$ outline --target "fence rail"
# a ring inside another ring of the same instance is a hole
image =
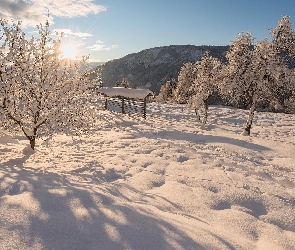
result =
[[[141,114],[144,119],[146,119],[146,97],[142,100],[137,100],[129,98],[121,97],[105,97],[105,109],[111,110],[123,113],[124,114]]]

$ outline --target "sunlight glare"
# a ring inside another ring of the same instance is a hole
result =
[[[71,59],[76,59],[76,49],[75,45],[71,44],[66,44],[62,46],[61,49],[62,53],[64,58]]]

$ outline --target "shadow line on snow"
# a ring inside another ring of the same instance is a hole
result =
[[[266,151],[270,150],[270,148],[243,140],[229,137],[214,135],[206,135],[195,133],[179,131],[172,130],[174,131],[160,131],[156,133],[152,134],[145,132],[140,132],[142,135],[148,138],[159,139],[166,139],[178,141],[182,141],[184,140],[190,142],[197,143],[195,144],[217,143],[225,143],[234,145],[240,147],[257,151]]]
[[[118,202],[110,195],[97,189],[93,190],[88,187],[76,187],[62,176],[55,173],[45,173],[23,168],[23,164],[29,157],[25,157],[8,160],[0,165],[0,184],[13,192],[4,192],[0,197],[0,216],[1,232],[9,237],[3,237],[0,244],[0,248],[9,247],[11,243],[13,248],[35,248],[39,245],[41,249],[114,249],[172,249],[176,246],[182,249],[205,249],[208,245],[204,246],[198,242],[197,237],[192,237],[166,220],[156,216],[147,208],[141,205]],[[231,243],[223,242],[227,247]],[[12,229],[14,235],[9,235]],[[25,203],[22,199],[28,199]],[[16,214],[14,219],[10,220]]]

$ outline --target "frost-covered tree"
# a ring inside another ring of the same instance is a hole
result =
[[[103,87],[103,83],[101,78],[102,72],[104,68],[105,64],[101,65],[95,68],[90,71],[90,75],[89,76],[92,81],[93,81],[94,85],[94,87],[95,89]]]
[[[116,87],[118,87],[131,88],[131,84],[129,82],[126,77],[123,77],[122,81],[121,82],[116,84]]]
[[[186,63],[182,66],[178,75],[178,82],[177,86],[175,90],[175,98],[177,103],[188,103],[189,98],[193,95],[191,88],[195,78],[194,72],[195,74],[195,70],[196,63],[187,62],[189,63],[187,63]]]
[[[205,125],[207,121],[208,113],[208,101],[211,96],[216,88],[216,83],[218,80],[221,63],[215,58],[210,55],[208,50],[201,59],[200,61],[194,64],[193,75],[194,77],[192,85],[190,87],[191,94],[188,101],[189,106],[194,108],[196,113],[199,118],[200,116],[198,111],[201,107],[204,110],[204,114],[202,124]]]
[[[266,39],[257,43],[253,52],[252,70],[253,74],[253,78],[255,79],[258,90],[259,90],[260,98],[261,99],[267,100],[277,106],[284,107],[284,101],[290,97],[292,92],[291,87],[292,83],[292,74],[293,70],[289,68],[285,60],[281,57],[276,49],[273,45],[274,44]]]
[[[221,93],[226,95],[238,103],[243,103],[250,108],[248,118],[244,127],[243,135],[250,135],[254,113],[257,103],[262,100],[268,100],[280,102],[285,98],[289,88],[292,84],[294,77],[294,71],[288,68],[284,55],[282,55],[282,49],[290,48],[289,44],[283,44],[283,42],[290,43],[293,39],[283,39],[277,40],[278,36],[270,43],[267,39],[258,42],[255,46],[253,36],[249,33],[239,34],[236,41],[231,42],[230,49],[226,56],[228,62],[223,71],[225,75],[224,80],[220,86]],[[281,25],[285,22],[278,23]],[[283,26],[279,28],[283,30]]]
[[[288,16],[283,16],[278,22],[278,26],[273,29],[270,32],[273,37],[272,43],[274,47],[275,50],[279,53],[284,56],[289,55],[295,56],[295,34],[293,30],[292,25],[291,18]]]
[[[258,89],[255,73],[254,75],[252,65],[253,60],[254,40],[250,32],[244,33],[238,35],[236,41],[232,41],[228,52],[226,56],[228,63],[222,72],[225,74],[224,80],[220,86],[221,93],[231,98],[233,102],[239,103],[243,103],[250,107],[248,119],[244,127],[243,135],[250,135],[255,108],[256,103],[261,95],[259,87]]]
[[[283,16],[278,22],[277,27],[271,30],[272,40],[271,42],[277,61],[280,61],[280,63],[290,67],[293,63],[294,66],[295,48],[295,33],[292,26],[291,19],[289,16]],[[281,106],[284,106],[284,102],[291,97],[293,91],[295,93],[295,83],[294,70],[292,67],[288,70],[285,70],[284,74],[282,74],[281,81],[285,82],[284,83],[284,87],[280,87],[277,91],[277,98]]]
[[[31,149],[35,148],[37,137],[50,136],[55,132],[59,131],[77,134],[87,131],[92,125],[94,121],[93,110],[87,101],[89,88],[91,84],[88,72],[80,69],[86,62],[87,57],[77,61],[62,58],[60,49],[61,39],[54,40],[51,36],[48,22],[44,25],[38,25],[37,27],[39,34],[36,38],[34,37],[27,39],[24,32],[22,31],[20,22],[9,25],[6,20],[0,19],[0,26],[1,37],[0,59],[0,125],[12,133],[21,130],[30,143]]]
[[[161,87],[159,95],[160,99],[164,101],[174,101],[175,97],[175,93],[174,93],[177,86],[177,81],[173,78],[172,78],[169,80]]]

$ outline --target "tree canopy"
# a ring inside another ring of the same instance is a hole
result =
[[[35,141],[38,136],[49,136],[58,131],[76,134],[87,131],[92,125],[94,121],[92,106],[88,104],[89,94],[89,90],[92,85],[89,75],[89,71],[81,69],[86,65],[87,57],[84,57],[80,60],[71,60],[62,58],[60,49],[61,39],[54,40],[51,35],[48,22],[44,25],[41,24],[37,26],[39,36],[28,39],[22,30],[20,22],[9,25],[6,20],[0,19],[1,31],[1,39],[2,45],[0,49],[0,125],[8,130],[12,133],[21,130],[29,141],[32,149],[35,149]]]

